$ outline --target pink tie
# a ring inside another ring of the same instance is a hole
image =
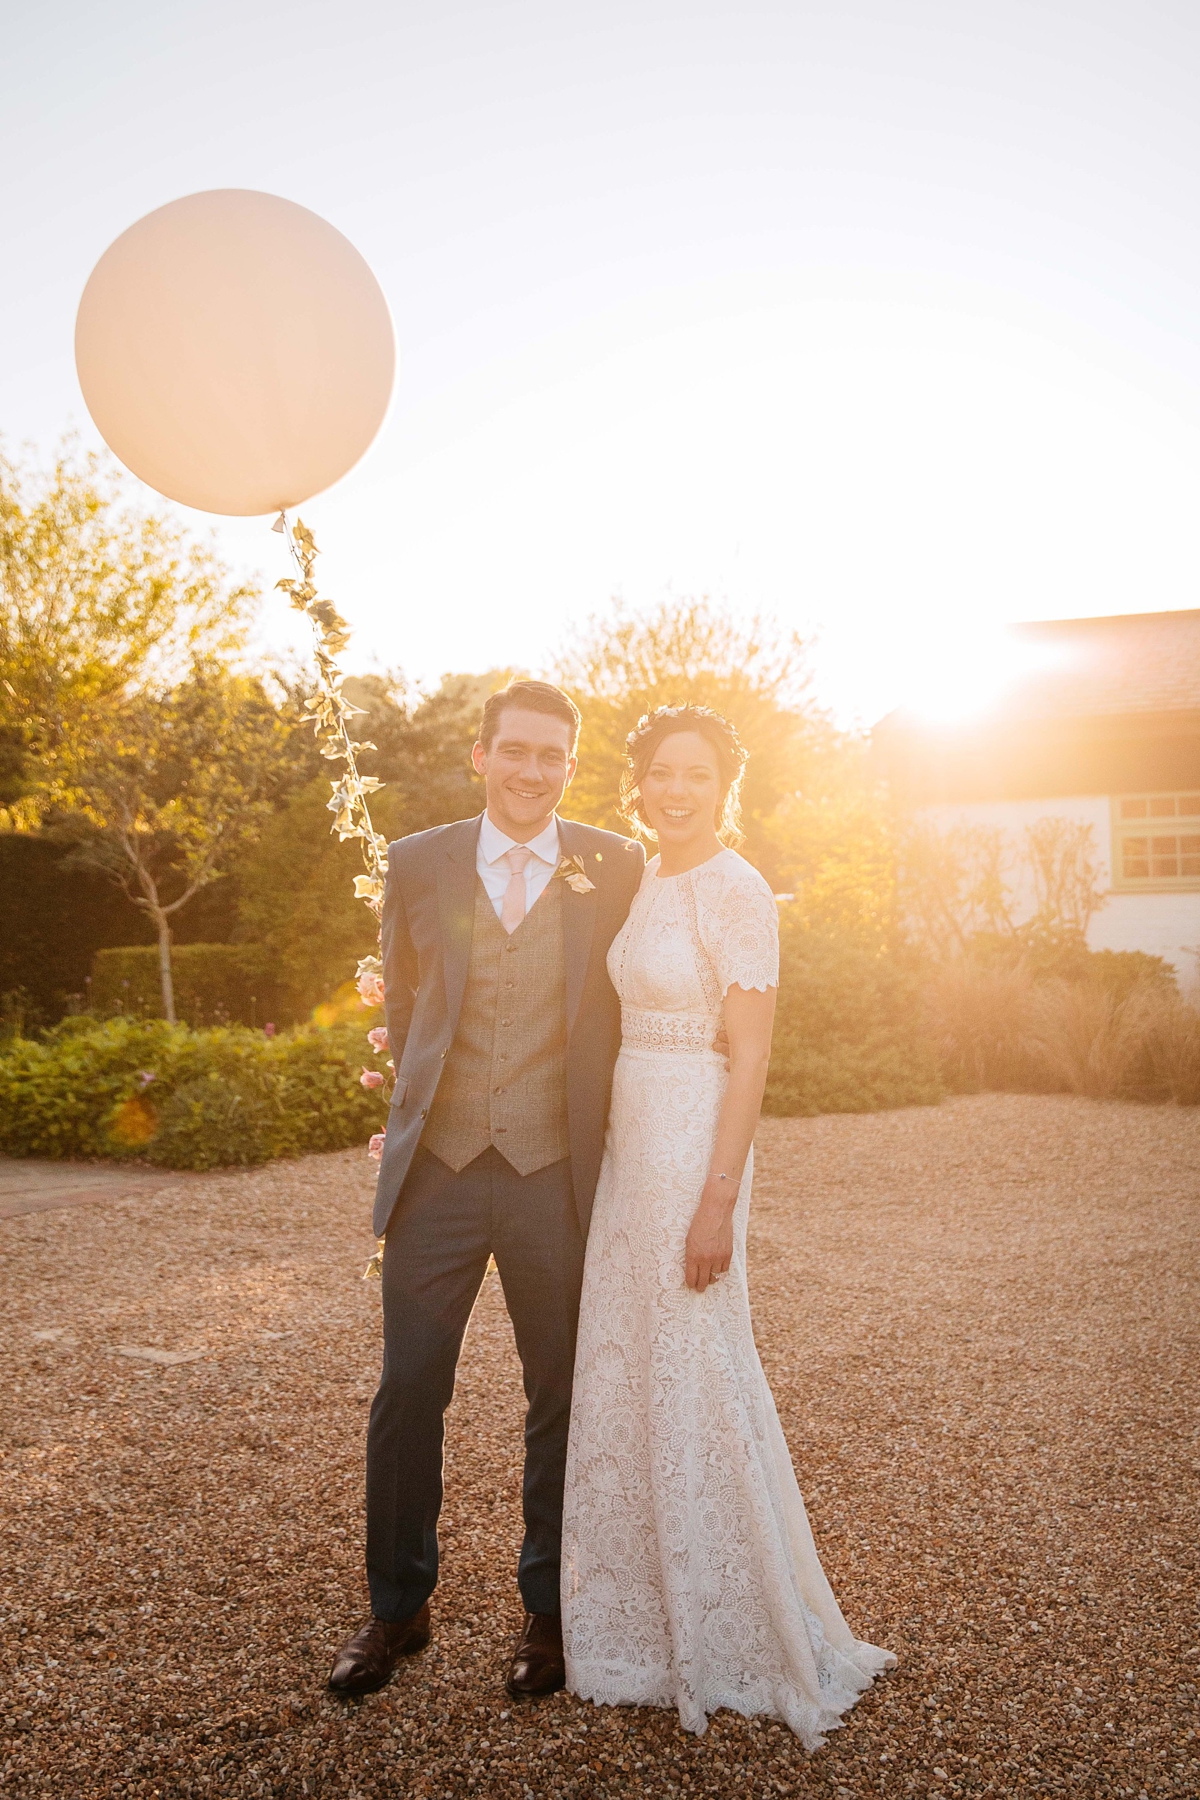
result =
[[[534,852],[526,847],[516,847],[505,854],[503,859],[511,872],[509,881],[503,898],[500,922],[507,933],[511,934],[522,922],[526,915],[526,890],[525,869]]]

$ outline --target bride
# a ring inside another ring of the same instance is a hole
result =
[[[584,1274],[564,1504],[562,1606],[567,1687],[596,1702],[677,1707],[683,1727],[700,1733],[717,1707],[782,1719],[813,1750],[894,1657],[852,1636],[824,1575],[751,1329],[745,1255],[754,1134],[765,1084],[778,973],[776,904],[764,879],[723,840],[737,835],[737,798],[746,756],[730,723],[705,707],[660,707],[631,733],[621,799],[630,821],[656,835],[659,847],[607,962],[622,1004],[622,1041]],[[723,1025],[729,1058],[712,1046]]]

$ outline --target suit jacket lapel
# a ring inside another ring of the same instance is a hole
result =
[[[437,870],[439,913],[448,1022],[452,1033],[456,1028],[467,977],[474,920],[477,849],[481,818],[462,822],[443,836]]]
[[[596,888],[585,894],[577,894],[564,880],[562,901],[566,974],[566,1022],[568,1037],[573,1029],[584,987],[590,956],[596,916],[597,898]],[[599,870],[586,856],[586,837],[573,823],[559,819],[559,836],[564,855],[579,855],[583,858],[588,879],[597,882]]]

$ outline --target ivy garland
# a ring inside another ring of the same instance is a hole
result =
[[[349,722],[364,710],[356,707],[342,693],[343,675],[337,659],[350,641],[350,628],[329,599],[320,596],[312,574],[319,551],[311,532],[297,516],[294,527],[282,511],[273,528],[283,535],[299,579],[281,578],[275,586],[287,594],[293,609],[306,614],[313,628],[316,686],[306,700],[305,720],[311,720],[324,758],[344,766],[337,778],[331,778],[332,795],[326,806],[335,815],[331,829],[341,840],[358,839],[366,872],[354,877],[354,895],[365,902],[377,920],[381,917],[387,866],[387,839],[374,830],[367,797],[384,784],[376,777],[359,773],[357,753],[377,748],[372,742],[354,740]],[[356,977],[358,990],[365,1004],[381,1005],[384,997],[381,957],[369,956],[359,960]],[[381,1277],[383,1242],[380,1238],[363,1278]],[[370,1034],[373,1049],[387,1048],[386,1033],[377,1028]],[[381,1085],[378,1073],[364,1069],[363,1086]],[[371,1141],[372,1155],[383,1147],[379,1133]]]

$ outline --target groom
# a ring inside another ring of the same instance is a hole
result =
[[[526,1619],[507,1674],[508,1692],[519,1699],[553,1692],[563,1684],[559,1570],[563,1486],[584,1246],[602,1153],[613,1068],[620,1042],[620,1008],[606,971],[606,952],[627,914],[645,865],[641,846],[608,832],[557,818],[556,809],[575,772],[580,713],[564,692],[543,682],[516,681],[487,700],[472,756],[487,791],[484,816],[429,830],[391,844],[381,929],[387,1024],[396,1077],[375,1202],[375,1233],[386,1238],[382,1270],[384,1345],[382,1379],[371,1410],[367,1449],[367,1565],[373,1618],[337,1654],[329,1684],[340,1695],[364,1694],[386,1684],[399,1660],[427,1645],[438,1560],[436,1526],[442,1498],[443,1424],[464,1332],[492,1254],[496,1260],[523,1370],[526,1396],[523,1545],[517,1573]]]

